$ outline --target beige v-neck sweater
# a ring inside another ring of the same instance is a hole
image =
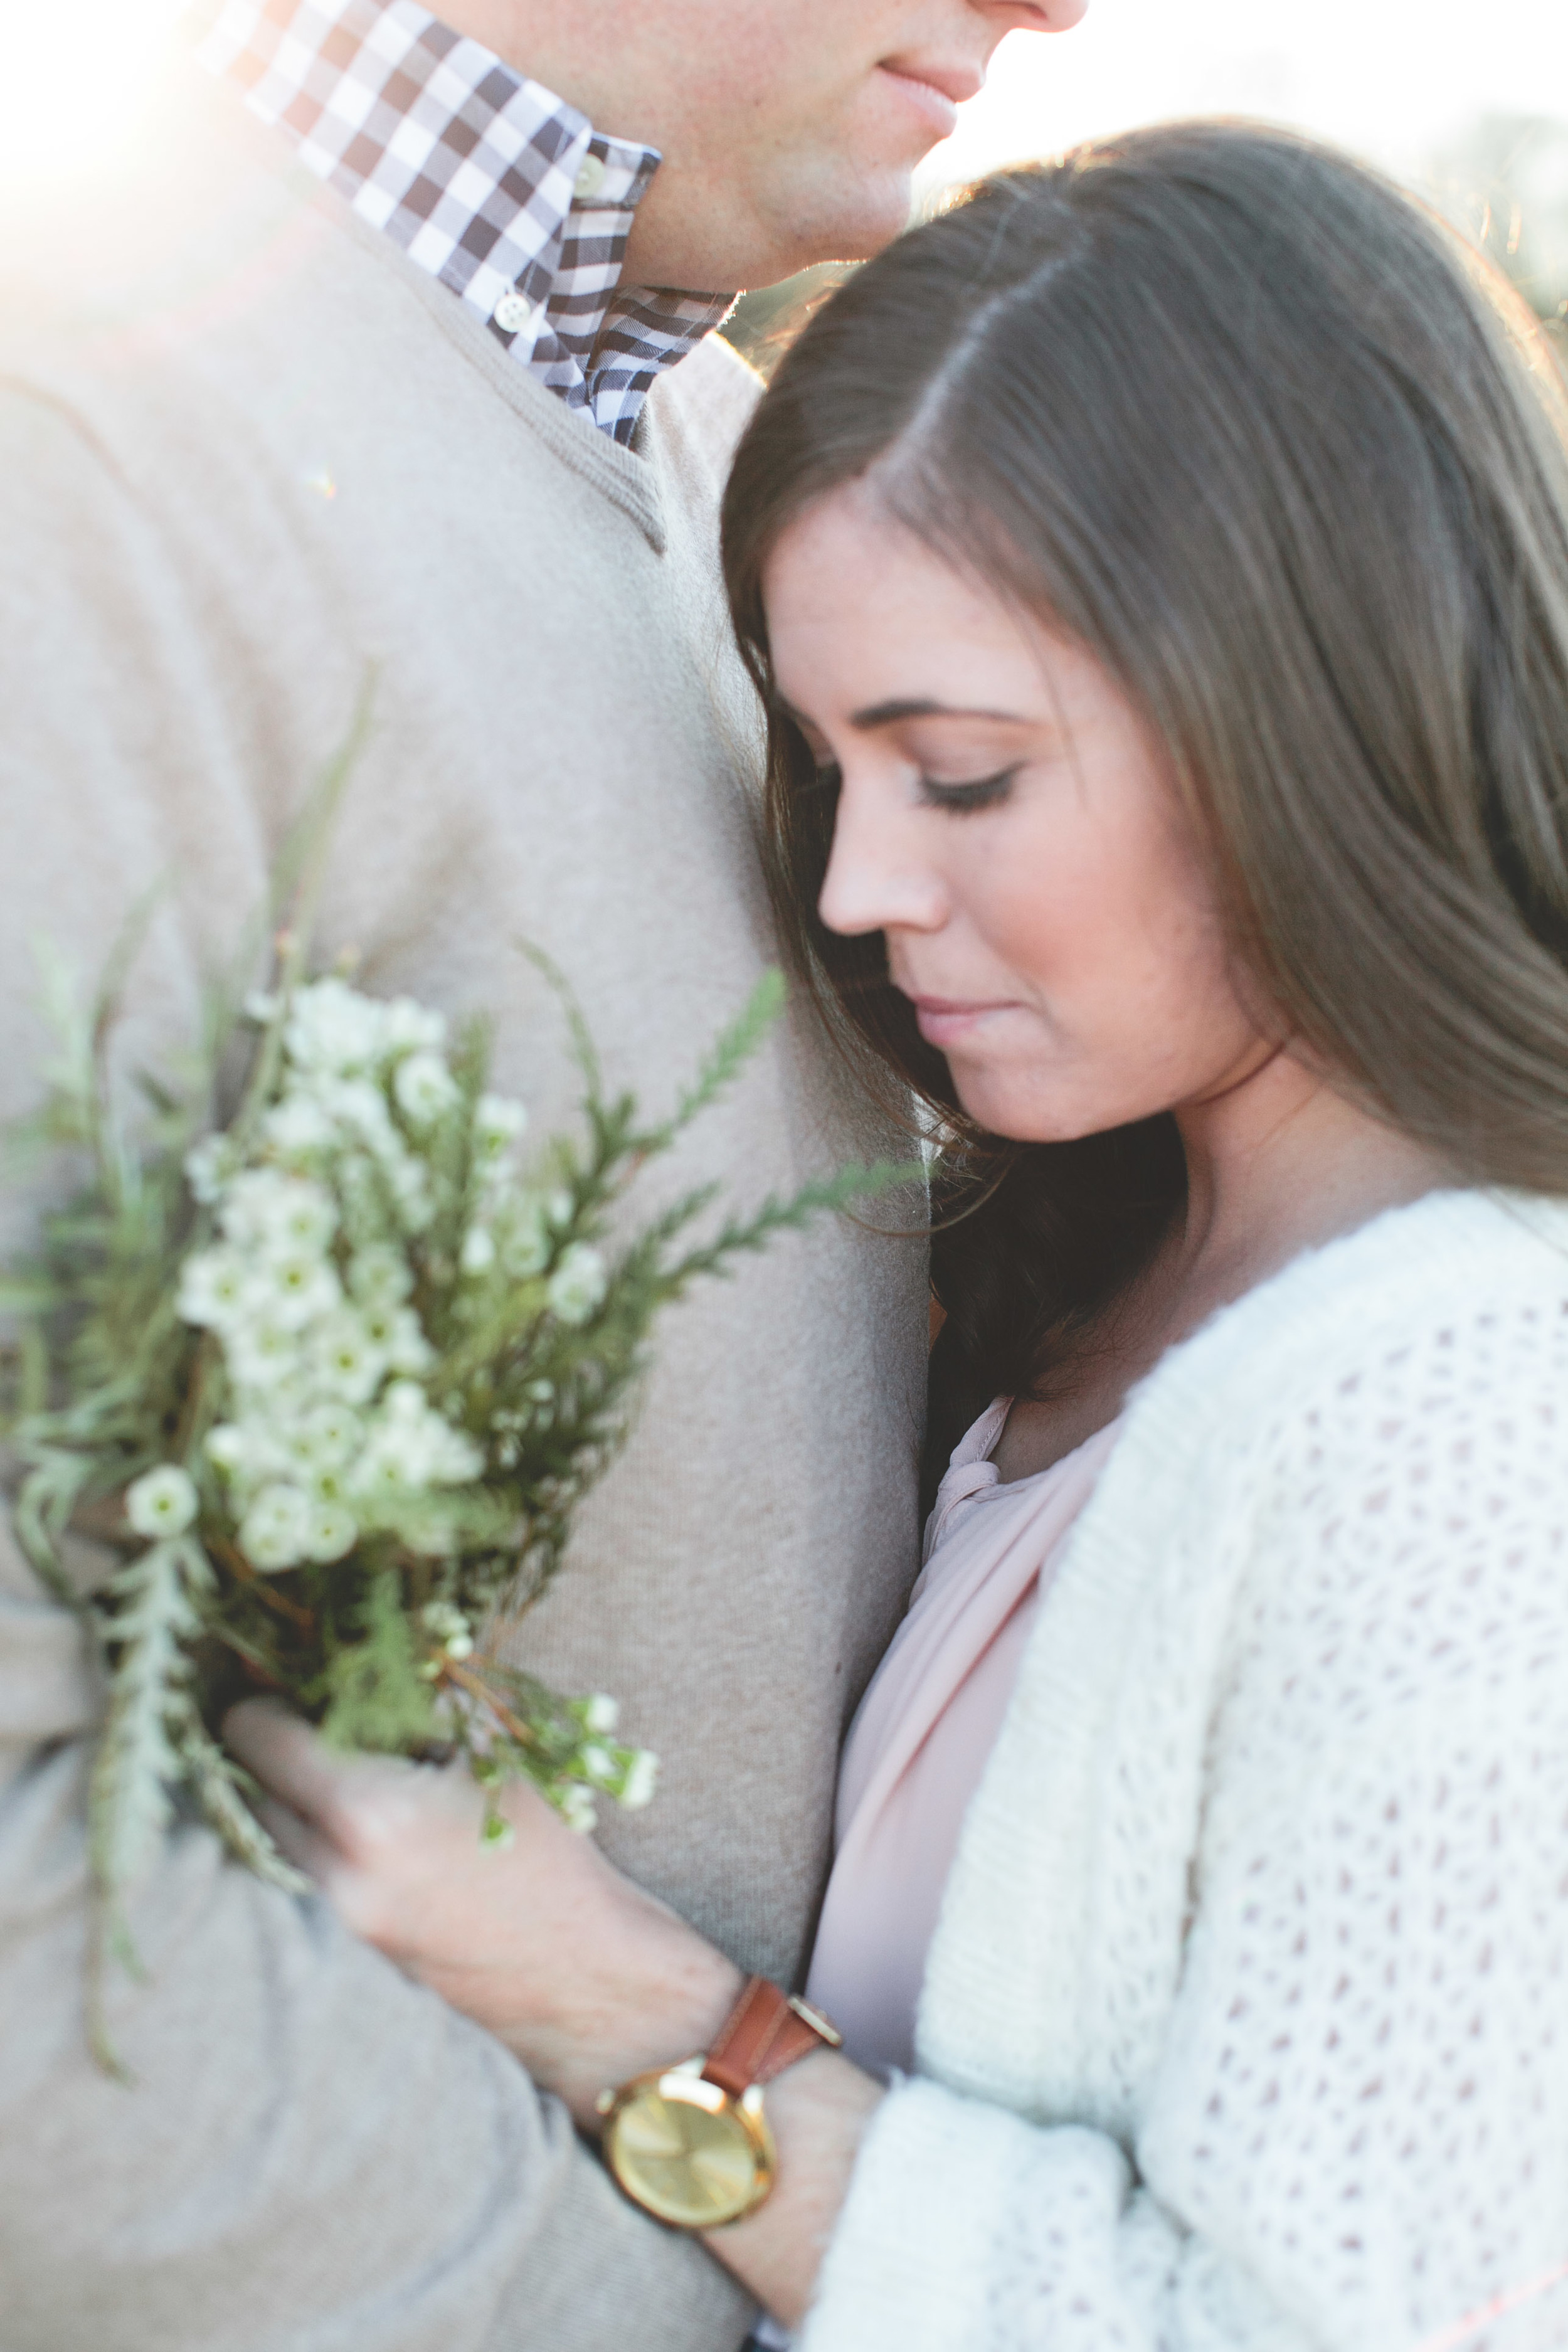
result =
[[[666,1102],[774,952],[754,843],[755,714],[730,641],[715,572],[717,496],[755,380],[712,341],[656,389],[635,454],[617,449],[531,383],[458,303],[310,178],[220,89],[180,67],[141,160],[7,225],[0,249],[0,1118],[30,1106],[47,1051],[31,941],[43,934],[92,978],[139,892],[171,882],[131,989],[124,1060],[153,1060],[192,1033],[203,966],[234,946],[298,797],[342,737],[368,665],[378,668],[374,738],[351,786],[323,903],[321,946],[357,949],[363,985],[496,1016],[499,1083],[526,1097],[543,1132],[572,1107],[559,1017],[513,941],[539,940],[573,976],[616,1083]],[[74,1622],[40,1594],[0,1525],[0,2338],[6,2352],[466,2352],[479,2346],[720,2352],[745,2334],[746,2305],[704,2254],[633,2213],[509,2058],[317,1912],[223,1867],[205,1833],[176,1839],[137,1906],[147,1985],[118,1985],[113,2026],[138,2087],[97,2074],[82,2044],[82,1775],[95,1706]],[[824,1875],[840,1728],[898,1617],[915,1566],[915,1461],[922,1382],[923,1253],[841,1224],[791,1243],[671,1314],[636,1439],[585,1516],[573,1569],[518,1647],[563,1686],[618,1692],[629,1731],[665,1760],[658,1801],[605,1832],[615,1856],[750,1968],[796,1970]],[[808,1021],[798,1013],[644,1200],[712,1174],[742,1202],[878,1146]],[[24,1242],[47,1180],[10,1176],[0,1249]]]

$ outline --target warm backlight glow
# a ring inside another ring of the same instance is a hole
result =
[[[1293,0],[1092,0],[1079,26],[1060,37],[1013,34],[997,51],[987,92],[963,109],[959,131],[930,158],[924,177],[939,184],[1146,121],[1194,112],[1237,112],[1283,121],[1339,142],[1400,173],[1413,172],[1480,115],[1568,116],[1568,0],[1315,0],[1310,7]]]
[[[18,189],[43,196],[61,177],[75,177],[134,143],[171,28],[183,9],[184,0],[0,0],[0,178],[10,204]]]

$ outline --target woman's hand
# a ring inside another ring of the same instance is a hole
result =
[[[350,1928],[509,2045],[541,2086],[562,2096],[583,2129],[595,2132],[598,2092],[709,2046],[738,1996],[742,1973],[663,1905],[637,1887],[531,1790],[514,1785],[500,1800],[515,1837],[505,1848],[480,1844],[483,1799],[461,1766],[440,1770],[399,1759],[340,1756],[279,1703],[257,1699],[234,1708],[224,1725],[228,1746],[268,1791],[260,1810],[280,1849],[316,1882]],[[839,2054],[825,2051],[793,2066],[767,2090],[767,2109],[781,2158],[776,2189],[754,2215],[708,2234],[710,2250],[791,2327],[804,2316],[867,2123],[882,2095],[878,2086]]]
[[[282,1851],[312,1877],[351,1929],[508,2044],[541,2085],[562,2095],[581,2125],[592,2126],[595,2095],[636,2073],[705,2047],[737,1997],[742,1973],[668,1909],[618,1873],[590,1839],[570,1829],[534,1790],[513,1784],[499,1801],[515,1835],[507,1847],[480,1844],[483,1798],[461,1766],[441,1770],[393,1758],[342,1757],[278,1702],[253,1699],[232,1710],[224,1730],[233,1752],[268,1791],[261,1813]]]

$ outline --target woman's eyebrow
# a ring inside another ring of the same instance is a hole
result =
[[[931,698],[896,698],[870,706],[851,714],[851,724],[858,731],[869,731],[907,719],[937,717],[978,719],[1019,725],[1030,723],[1019,714],[982,708],[951,706]]]
[[[978,719],[1010,725],[1026,725],[1032,723],[1024,715],[990,709],[952,706],[927,698],[900,698],[867,707],[851,714],[850,724],[858,731],[872,731],[907,719],[934,717]],[[814,724],[782,695],[776,697],[776,707],[784,718],[805,732]]]

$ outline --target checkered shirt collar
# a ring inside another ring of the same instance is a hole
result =
[[[252,112],[292,136],[303,162],[347,197],[359,216],[393,236],[414,262],[452,289],[537,380],[617,442],[628,445],[656,377],[684,357],[729,313],[732,297],[619,286],[632,218],[661,161],[657,149],[600,136],[578,111],[410,0],[225,0],[196,51],[205,65],[240,82]]]

